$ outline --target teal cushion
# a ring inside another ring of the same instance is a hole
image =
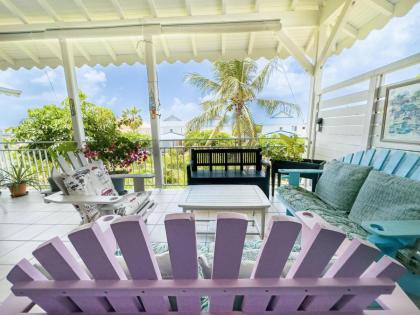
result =
[[[420,220],[420,182],[406,178],[387,174],[383,172],[372,170],[362,187],[351,209],[349,217],[352,221],[360,224],[364,221],[377,220]]]
[[[365,180],[372,168],[370,167],[348,164],[334,160],[325,164],[323,173],[318,182],[315,191],[316,195],[322,200],[337,210],[349,212],[359,191]]]

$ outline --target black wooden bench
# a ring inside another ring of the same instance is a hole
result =
[[[191,149],[191,160],[190,164],[187,168],[188,185],[225,184],[252,185],[258,185],[268,197],[269,193],[270,167],[269,163],[263,162],[261,149],[215,149]],[[265,170],[262,169],[265,165]]]

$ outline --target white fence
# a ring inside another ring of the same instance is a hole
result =
[[[318,131],[317,127],[312,140],[313,151],[311,157],[328,160],[371,147],[400,149],[412,151],[420,151],[420,145],[403,143],[387,142],[381,141],[381,132],[386,90],[391,85],[416,79],[412,73],[399,75],[398,81],[389,84],[386,79],[401,70],[420,64],[420,53],[368,72],[350,79],[333,85],[323,89],[318,98],[319,102],[316,106],[317,115],[315,121],[319,118],[323,118],[322,130]]]

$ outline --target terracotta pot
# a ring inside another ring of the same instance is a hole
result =
[[[9,186],[9,189],[11,193],[12,198],[18,197],[26,195],[27,191],[27,187],[26,184],[15,184],[11,186]]]

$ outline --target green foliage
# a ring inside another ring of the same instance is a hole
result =
[[[189,131],[185,136],[185,147],[189,149],[192,147],[208,146],[215,147],[230,147],[235,145],[235,141],[229,140],[232,136],[224,132],[218,131],[220,132],[215,133],[211,130],[202,130],[200,131]],[[217,140],[209,140],[212,135],[213,139],[219,139]]]
[[[8,170],[5,169],[1,170],[0,179],[1,177],[1,184],[8,187],[20,184],[26,184],[38,189],[40,188],[39,183],[37,179],[36,173],[32,171],[28,166],[27,168],[21,160],[19,163],[11,165]]]
[[[295,135],[290,137],[285,135],[272,135],[271,137],[259,138],[259,144],[262,148],[264,157],[274,160],[280,160],[301,161],[305,149],[304,144],[304,139],[299,137]]]
[[[270,61],[261,71],[258,71],[257,63],[249,58],[242,60],[216,61],[213,65],[214,78],[210,79],[196,73],[187,74],[185,80],[202,91],[210,97],[201,103],[203,111],[200,115],[192,119],[188,124],[188,129],[192,131],[200,130],[211,122],[217,121],[216,125],[210,138],[215,138],[214,135],[218,133],[224,126],[230,124],[232,128],[232,135],[240,140],[237,144],[241,144],[243,138],[248,138],[255,139],[259,130],[255,123],[249,106],[254,103],[264,109],[268,115],[284,113],[289,114],[294,113],[299,114],[300,110],[298,105],[289,103],[275,99],[266,99],[258,97],[267,83],[273,71],[277,69],[277,60]]]

